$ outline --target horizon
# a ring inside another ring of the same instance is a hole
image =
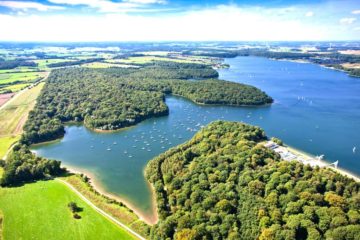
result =
[[[239,0],[229,1],[218,0],[205,2],[176,0],[124,0],[120,1],[102,0],[32,0],[28,1],[0,1],[0,20],[1,24],[0,41],[6,42],[147,42],[251,42],[310,41],[360,41],[360,4],[353,0],[340,1],[334,0],[299,1],[295,0],[273,1],[268,2]]]

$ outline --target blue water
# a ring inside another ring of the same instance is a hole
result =
[[[266,107],[250,107],[246,108],[215,106],[203,106],[197,105],[185,99],[171,96],[167,97],[166,102],[170,110],[169,116],[147,120],[133,127],[114,133],[96,133],[81,126],[67,126],[65,137],[57,142],[33,147],[37,154],[44,157],[61,160],[64,164],[85,170],[91,173],[107,192],[120,196],[144,214],[152,215],[151,192],[144,178],[143,171],[148,161],[171,147],[175,146],[191,138],[200,127],[218,119],[246,122],[264,128],[268,136],[275,136],[281,138],[287,144],[315,155],[325,154],[325,159],[331,162],[338,160],[341,167],[360,175],[360,121],[360,79],[351,77],[341,72],[323,68],[317,65],[272,60],[254,57],[239,57],[234,59],[227,59],[226,63],[230,64],[230,69],[223,69],[219,71],[221,79],[249,84],[259,87],[275,99],[275,103]],[[358,151],[353,152],[354,146],[358,147]]]

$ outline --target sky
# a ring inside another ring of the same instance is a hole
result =
[[[36,0],[6,1],[0,0],[0,41],[86,42],[99,41],[311,41],[360,40],[360,0],[269,0],[265,1],[253,0],[216,0],[212,1],[192,0]]]

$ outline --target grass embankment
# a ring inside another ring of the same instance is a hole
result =
[[[145,237],[148,235],[148,226],[144,222],[140,220],[138,216],[131,210],[122,204],[113,199],[107,197],[99,193],[87,182],[79,175],[78,174],[60,178],[69,183],[96,206],[112,216],[139,234]]]
[[[26,120],[28,114],[30,110],[34,107],[36,99],[40,92],[44,84],[45,83],[41,83],[36,86],[30,89],[23,92],[19,93],[20,95],[13,97],[0,111],[0,158],[4,157],[5,154],[10,146],[19,139],[20,135],[22,132],[22,127]]]
[[[86,240],[109,239],[135,239],[134,237],[104,217],[89,206],[75,193],[66,186],[60,182],[52,180],[50,181],[41,181],[34,183],[26,184],[20,187],[6,188],[0,188],[0,209],[3,214],[3,222],[2,237],[7,240],[30,239],[82,239]],[[82,210],[78,213],[82,219],[75,219],[67,205],[70,202],[75,202]]]

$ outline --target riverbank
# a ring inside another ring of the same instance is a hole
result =
[[[139,219],[149,225],[153,225],[157,223],[158,219],[155,197],[154,192],[152,186],[149,186],[151,190],[152,196],[152,204],[153,210],[152,208],[153,215],[149,215],[144,213],[139,209],[128,201],[114,194],[108,192],[104,187],[96,178],[94,174],[87,170],[68,165],[64,164],[66,165],[62,165],[68,170],[68,172],[75,174],[82,174],[86,176],[90,179],[89,183],[94,190],[100,194],[105,196],[111,199],[113,199],[121,203],[127,208],[135,213]]]

